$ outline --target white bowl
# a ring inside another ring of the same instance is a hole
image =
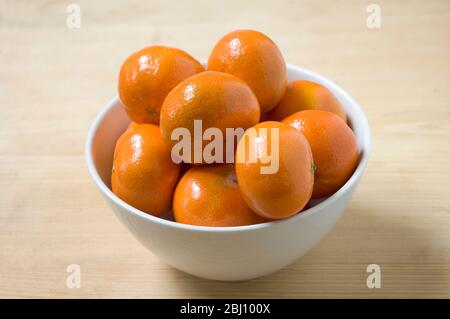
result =
[[[94,181],[119,219],[144,246],[171,266],[190,274],[209,279],[229,281],[245,280],[266,275],[281,269],[305,254],[321,240],[335,224],[348,204],[367,164],[371,146],[371,136],[368,122],[362,110],[349,94],[331,81],[317,74],[293,65],[287,65],[289,81],[297,79],[304,79],[320,83],[332,91],[345,108],[360,150],[360,162],[354,173],[344,186],[331,196],[307,210],[288,219],[249,226],[229,227],[216,227],[194,226],[182,224],[149,215],[129,205],[113,194],[110,188],[110,177],[114,147],[116,141],[126,128],[130,121],[117,97],[111,100],[99,114],[90,128],[85,147],[85,153],[88,169]]]

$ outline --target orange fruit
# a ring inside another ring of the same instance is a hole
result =
[[[247,130],[239,142],[236,153],[236,173],[240,188],[244,199],[253,211],[263,217],[271,219],[280,219],[289,217],[301,211],[311,198],[314,182],[312,153],[308,142],[304,136],[288,125],[280,122],[268,121],[257,124],[251,129]],[[278,168],[276,164],[270,174],[263,174],[261,168],[269,163],[274,163],[278,159]],[[251,158],[251,150],[255,150],[256,161]],[[272,156],[272,161],[268,161],[264,156]],[[275,136],[278,131],[278,142]],[[276,151],[278,146],[278,155]]]
[[[315,167],[315,178],[313,194],[313,198],[319,198],[329,196],[338,190],[350,177],[353,173],[358,163],[358,149],[355,136],[353,132],[345,122],[338,116],[330,112],[318,110],[308,110],[295,113],[284,119],[282,122],[290,125],[295,128],[305,136],[309,142],[313,154]]]
[[[249,225],[264,222],[265,219],[255,214],[247,205],[242,198],[237,182],[233,165],[229,164],[223,164],[219,165],[195,166],[185,173],[176,188],[173,201],[174,218],[176,222],[202,226],[238,226]]]
[[[175,48],[160,46],[149,46],[132,54],[126,59],[121,68],[119,76],[118,90],[121,101],[130,118],[137,123],[145,123],[158,124],[160,109],[166,95],[180,82],[190,76],[203,71],[204,69],[200,63],[187,53],[181,50]]]
[[[156,216],[160,216],[171,209],[172,195],[176,184],[179,171],[179,165],[173,163],[171,159],[170,150],[164,142],[160,133],[159,127],[151,124],[142,124],[130,127],[121,135],[116,144],[114,154],[112,174],[111,178],[112,190],[117,196],[132,206],[142,211]]]
[[[296,80],[289,83],[285,93],[278,104],[267,116],[272,120],[280,121],[288,116],[299,111],[316,109],[319,110],[328,111],[334,113],[346,121],[346,114],[340,103],[332,93],[325,87],[320,84],[314,82],[303,80]]]
[[[238,30],[229,33],[220,39],[210,54],[208,62],[207,70],[219,71],[232,74],[244,80],[252,89],[259,101],[262,113],[270,111],[278,102],[281,98],[286,88],[287,82],[287,76],[286,65],[282,55],[279,49],[271,39],[262,33],[251,30]]]
[[[226,136],[226,128],[247,128],[259,122],[260,110],[258,102],[254,94],[246,83],[233,75],[219,72],[207,71],[195,75],[183,81],[168,94],[161,109],[160,129],[163,137],[168,145],[174,145],[179,142],[170,138],[175,129],[183,128],[188,130],[192,139],[192,154],[183,155],[184,162],[194,163],[194,120],[202,120],[202,134],[209,128],[218,128],[224,137]],[[207,143],[199,140],[202,146],[202,153]],[[226,149],[224,145],[223,150],[225,155]]]

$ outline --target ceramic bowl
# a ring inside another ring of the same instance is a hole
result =
[[[311,208],[290,218],[256,225],[233,227],[209,227],[185,225],[147,214],[129,205],[112,193],[110,186],[110,178],[114,147],[117,139],[123,133],[130,121],[117,97],[113,98],[98,115],[90,128],[86,142],[85,155],[88,169],[92,178],[114,213],[132,234],[155,255],[168,264],[184,272],[203,278],[226,281],[239,281],[263,276],[281,269],[303,256],[323,238],[335,224],[347,206],[368,162],[371,145],[371,135],[368,122],[361,108],[350,95],[337,85],[323,76],[293,65],[287,65],[289,81],[297,79],[304,79],[320,83],[332,91],[345,109],[351,126],[356,136],[360,154],[360,161],[354,173],[344,186],[331,196],[317,203]]]

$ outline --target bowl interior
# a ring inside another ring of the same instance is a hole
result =
[[[112,167],[113,155],[116,141],[125,130],[131,120],[124,110],[119,99],[116,96],[100,113],[92,125],[87,139],[86,150],[86,157],[90,171],[100,188],[104,190],[104,186],[111,190],[110,176]],[[358,166],[353,175],[342,188],[346,187],[352,179],[356,179],[355,175],[360,175],[367,163],[371,145],[369,125],[365,116],[358,104],[343,90],[331,81],[315,73],[292,65],[288,65],[288,81],[303,79],[319,83],[325,86],[333,93],[343,106],[347,114],[349,123],[356,136],[358,146],[360,153],[360,161]],[[312,207],[322,202],[326,202],[329,198],[322,200],[316,200],[311,203]],[[116,201],[121,202],[113,193],[107,192],[114,197]],[[97,173],[101,181],[96,177]],[[103,182],[103,186],[98,184]],[[305,215],[306,211],[300,215]],[[143,212],[143,215],[149,216]]]
[[[91,149],[93,162],[96,170],[102,181],[108,188],[111,188],[111,174],[114,150],[116,142],[123,132],[124,132],[131,121],[121,104],[120,100],[116,96],[108,105],[104,110],[103,118],[98,123],[96,132],[93,136]]]

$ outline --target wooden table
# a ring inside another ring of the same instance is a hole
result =
[[[381,11],[381,29],[367,28],[366,20],[370,14],[366,10],[371,1],[231,1],[189,1],[170,4],[165,1],[76,1],[81,7],[81,27],[73,29],[66,27],[68,1],[0,1],[0,297],[450,297],[450,1],[378,1]],[[152,43],[162,43],[182,48],[200,59],[205,59],[217,38],[235,28],[253,28],[267,33],[281,48],[287,61],[312,69],[334,80],[352,94],[363,107],[369,119],[373,134],[373,150],[367,171],[343,217],[324,240],[303,258],[281,271],[261,279],[236,283],[213,282],[192,277],[169,267],[141,246],[115,218],[88,175],[83,156],[84,143],[88,128],[96,114],[116,92],[118,70],[124,59],[133,51]],[[366,266],[373,263],[381,266],[381,289],[368,289]],[[81,288],[73,289],[66,288],[67,268],[71,263],[81,266]]]

